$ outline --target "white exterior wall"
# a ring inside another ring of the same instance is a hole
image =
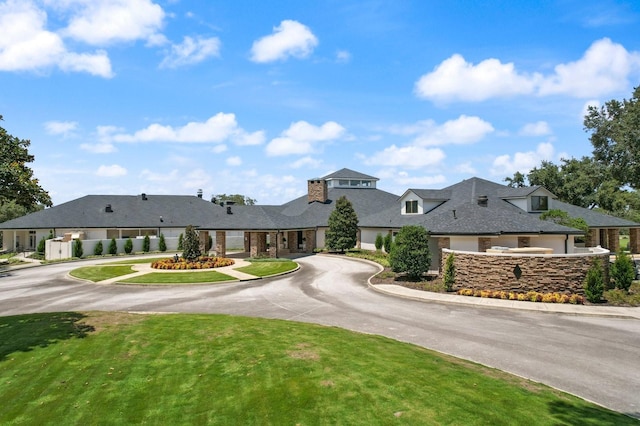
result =
[[[424,211],[423,200],[419,197],[412,191],[408,191],[400,200],[401,214],[403,215],[407,215],[406,208],[406,201],[418,201],[418,213],[410,213],[411,215],[416,214],[422,214]]]
[[[361,231],[361,248],[367,250],[372,250],[372,251],[376,250],[375,243],[376,238],[379,233],[384,238],[388,233],[388,229],[368,228],[362,228]]]
[[[524,198],[520,199],[508,199],[507,201],[517,207],[523,210],[524,211],[528,211],[529,208],[528,203],[529,205],[528,199]]]
[[[553,248],[553,254],[565,254],[565,235],[550,235],[548,236],[542,236],[535,238],[531,238],[530,242],[532,247],[538,247]],[[570,247],[573,247],[573,243],[571,241]],[[570,241],[567,241],[568,246]]]
[[[316,247],[319,248],[324,248],[326,244],[325,235],[325,233],[328,229],[328,227],[321,227],[316,230]]]
[[[474,236],[450,236],[450,249],[460,251],[468,251],[477,252],[478,248],[478,238]]]

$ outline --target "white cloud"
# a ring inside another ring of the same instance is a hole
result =
[[[254,143],[260,141],[260,131],[253,134],[249,134],[239,127],[234,114],[221,112],[211,117],[206,122],[190,122],[181,127],[176,127],[154,123],[143,129],[131,134],[127,134],[121,133],[112,135],[110,139],[116,142],[170,142],[193,143],[217,143],[231,140],[239,144],[247,144],[248,141]]]
[[[192,189],[197,189],[209,187],[211,186],[212,178],[205,170],[201,169],[196,169],[186,174],[187,175],[182,178],[183,188]]]
[[[319,159],[309,156],[304,157],[291,163],[290,167],[294,169],[299,169],[304,167],[306,169],[317,169],[323,166],[323,161]]]
[[[329,142],[334,140],[343,139],[346,135],[346,129],[337,123],[332,121],[326,122],[320,127],[312,125],[305,121],[299,121],[294,123],[277,138],[271,140],[265,149],[268,156],[279,156],[297,154],[306,154],[314,152],[319,143]]]
[[[266,139],[265,131],[257,131],[252,133],[248,133],[243,131],[239,131],[234,135],[233,140],[236,145],[243,146],[251,146],[260,145],[264,143]]]
[[[216,37],[208,38],[199,38],[194,39],[185,35],[182,44],[173,44],[171,47],[171,52],[167,54],[161,63],[159,67],[174,68],[199,63],[210,57],[219,57],[221,41]]]
[[[535,86],[535,82],[539,79],[539,75],[522,75],[517,72],[513,63],[504,64],[497,59],[487,59],[476,65],[469,63],[459,54],[455,54],[437,66],[433,72],[424,75],[415,83],[415,92],[418,97],[440,101],[481,101],[495,97],[501,97],[533,93]]]
[[[519,134],[523,136],[543,136],[548,135],[552,133],[552,131],[548,123],[544,121],[537,121],[539,122],[525,124],[519,131]]]
[[[117,152],[116,148],[113,144],[109,143],[100,143],[92,144],[84,143],[80,145],[81,149],[85,151],[97,154],[103,154]]]
[[[580,113],[579,119],[581,124],[583,122],[584,118],[589,112],[589,107],[593,107],[597,109],[600,109],[601,105],[600,101],[596,100],[588,100],[588,101],[584,103]]]
[[[456,173],[473,175],[477,173],[476,169],[473,166],[471,162],[464,162],[454,167],[454,170]]]
[[[113,76],[109,59],[104,51],[98,51],[94,53],[77,53],[68,51],[61,37],[57,34],[46,30],[47,16],[46,12],[40,9],[31,1],[18,1],[10,0],[4,3],[0,3],[0,28],[2,28],[2,37],[0,37],[0,71],[33,71],[56,67],[64,71],[85,72],[98,76],[109,78]]]
[[[96,175],[102,177],[118,177],[127,175],[127,170],[121,166],[113,164],[109,166],[101,165],[96,172]]]
[[[640,52],[628,52],[622,45],[612,42],[609,38],[604,38],[593,43],[578,61],[557,65],[554,70],[555,74],[544,79],[539,90],[539,95],[547,95],[564,94],[580,98],[601,96],[610,93],[626,89],[629,83],[629,77],[632,72],[640,70]]]
[[[230,166],[238,166],[242,165],[242,159],[238,156],[234,156],[226,159],[226,164]]]
[[[228,146],[225,144],[219,144],[215,146],[214,146],[211,151],[216,154],[219,154],[224,152],[228,150]]]
[[[336,53],[336,61],[340,63],[345,63],[350,62],[351,59],[351,55],[349,51],[343,50],[338,50]]]
[[[494,131],[493,125],[475,116],[470,116],[462,115],[456,119],[447,121],[441,125],[432,120],[424,120],[410,126],[396,127],[392,128],[392,133],[397,133],[405,135],[415,135],[414,144],[422,146],[435,146],[453,144],[471,144],[480,141],[488,134]]]
[[[296,21],[290,20],[283,20],[278,27],[275,27],[273,34],[266,36],[254,42],[251,51],[251,60],[260,63],[272,62],[278,60],[284,60],[289,57],[304,58],[310,55],[318,43],[318,40],[308,27]]]
[[[555,65],[553,74],[545,75],[538,73],[531,74],[518,71],[513,63],[503,63],[497,59],[487,59],[475,65],[466,61],[461,55],[455,54],[438,65],[434,71],[423,75],[415,84],[415,92],[418,97],[431,100],[448,102],[453,101],[483,101],[491,98],[521,95],[535,95],[539,96],[564,95],[580,98],[596,97],[628,89],[629,78],[640,71],[640,52],[628,52],[622,45],[612,42],[608,37],[594,42],[578,61]]]
[[[159,173],[153,172],[147,169],[143,169],[139,176],[143,179],[152,182],[174,182],[178,180],[180,175],[177,169],[172,170],[168,173],[164,172]]]
[[[538,145],[536,151],[518,152],[512,156],[507,154],[499,156],[494,159],[491,171],[492,175],[504,176],[508,176],[512,175],[516,172],[520,172],[526,174],[532,169],[540,164],[544,160],[549,161],[553,160],[555,150],[551,143],[546,142]]]
[[[44,125],[46,132],[53,135],[67,135],[77,129],[78,123],[74,121],[47,121]]]
[[[364,160],[365,164],[370,165],[379,165],[393,167],[416,168],[438,165],[444,160],[445,156],[444,152],[438,148],[433,148],[429,149],[417,146],[411,146],[399,147],[393,145],[381,151],[376,153],[372,156]]]
[[[446,182],[446,177],[440,174],[431,176],[411,176],[406,172],[398,172],[394,178],[395,182],[406,187],[427,187],[440,184]]]
[[[165,13],[161,6],[149,0],[69,0],[58,3],[58,7],[67,6],[73,13],[68,26],[62,30],[62,35],[93,45],[107,45],[117,42],[125,42],[139,40],[149,40],[152,44],[158,42],[158,34],[163,24]]]

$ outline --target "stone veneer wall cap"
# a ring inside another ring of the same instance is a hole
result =
[[[573,253],[551,254],[539,254],[517,253],[495,253],[489,252],[467,251],[443,248],[442,249],[442,253],[454,253],[496,257],[525,257],[548,258],[573,257],[584,257],[604,255],[610,253],[610,250],[598,246],[589,249],[594,250],[584,253]]]

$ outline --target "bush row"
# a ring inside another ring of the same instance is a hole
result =
[[[571,295],[559,293],[541,293],[533,291],[530,291],[526,293],[521,293],[502,291],[487,290],[467,289],[461,289],[456,292],[460,295],[479,297],[503,299],[506,300],[529,301],[534,302],[557,303],[584,304],[585,299],[582,296],[574,294]]]

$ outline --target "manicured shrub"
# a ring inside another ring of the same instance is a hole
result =
[[[94,247],[94,255],[99,256],[101,256],[103,252],[103,244],[101,240],[100,239]]]
[[[192,225],[188,225],[185,230],[185,234],[183,242],[184,250],[182,256],[185,260],[191,261],[196,259],[201,256],[201,252],[200,248],[198,235],[196,230]]]
[[[404,272],[410,280],[416,281],[420,279],[424,273],[428,271],[431,261],[428,243],[429,237],[427,230],[423,227],[418,225],[408,225],[401,228],[397,235],[389,256],[390,266],[395,273]]]
[[[112,255],[116,255],[117,253],[117,244],[115,238],[112,238],[109,245],[108,252],[108,253]]]
[[[452,291],[453,287],[455,283],[455,272],[454,253],[450,253],[447,258],[445,264],[443,275],[443,283],[446,291]]]
[[[45,252],[46,240],[43,236],[42,238],[39,242],[37,248],[37,253],[43,255],[44,255]]]
[[[233,265],[235,262],[233,259],[221,257],[210,257],[202,256],[198,258],[190,261],[183,258],[169,258],[156,261],[151,264],[151,267],[155,269],[172,270],[182,270],[205,269],[216,268]]]
[[[131,238],[129,238],[125,241],[124,250],[126,254],[130,254],[132,252],[133,248],[133,243]]]
[[[384,238],[383,245],[385,251],[388,255],[391,251],[391,250],[393,243],[392,235],[391,233],[387,233]]]
[[[143,247],[142,251],[147,254],[150,250],[150,237],[147,235],[145,235],[143,241]]]
[[[80,258],[83,256],[83,248],[82,241],[79,239],[75,239],[73,245],[73,257]]]
[[[167,249],[167,247],[164,235],[161,232],[159,239],[159,249],[161,252],[165,252]]]
[[[630,256],[621,250],[616,254],[616,259],[611,266],[610,275],[613,286],[617,289],[628,291],[635,277],[635,267],[633,261]]]
[[[179,236],[178,241],[178,245],[177,249],[180,250],[184,250],[184,236],[182,232]]]
[[[380,251],[383,248],[384,244],[384,238],[381,233],[379,233],[376,235],[375,244],[376,251]]]
[[[326,232],[325,237],[325,243],[330,250],[338,250],[342,252],[346,250],[351,249],[357,244],[358,224],[358,218],[351,202],[344,196],[342,196],[337,200],[335,209],[331,213],[328,219],[328,224],[329,228]]]
[[[600,259],[594,257],[592,264],[587,272],[584,282],[584,289],[587,300],[592,303],[597,303],[601,301],[604,290],[604,281],[603,272]]]

